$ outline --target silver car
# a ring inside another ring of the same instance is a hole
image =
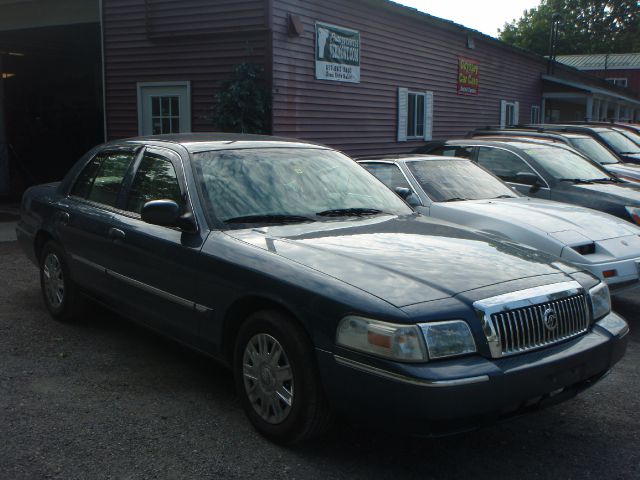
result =
[[[640,265],[640,228],[611,215],[579,206],[522,196],[492,174],[473,162],[464,158],[417,155],[406,155],[359,159],[358,162],[386,185],[401,195],[419,213],[481,230],[547,252],[578,265],[606,281],[613,291],[638,285]]]

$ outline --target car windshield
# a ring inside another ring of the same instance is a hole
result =
[[[407,162],[408,167],[427,195],[435,202],[443,202],[514,197],[519,196],[501,181],[480,167],[469,160],[445,159],[435,160],[413,161]]]
[[[619,132],[615,131],[600,131],[599,134],[610,146],[617,153],[625,154],[640,153],[640,147],[631,140]]]
[[[581,156],[569,150],[562,148],[548,146],[537,146],[534,148],[524,148],[523,151],[540,164],[550,175],[559,180],[564,179],[571,179],[591,181],[596,180],[611,179],[611,175],[601,168],[593,164]]]
[[[619,163],[621,163],[609,150],[596,140],[593,138],[590,137],[586,138],[573,138],[571,141],[572,146],[592,160],[604,165],[609,165]]]
[[[629,130],[625,130],[619,129],[618,132],[622,134],[629,139],[634,143],[639,146],[640,146],[640,134],[637,133]]]
[[[397,196],[372,175],[346,156],[334,151],[315,148],[258,148],[232,150],[212,151],[193,154],[193,162],[206,207],[220,221],[230,223],[268,223],[272,221],[285,221],[298,222],[319,220],[325,217],[371,215],[379,213],[403,215],[412,213],[411,209]]]

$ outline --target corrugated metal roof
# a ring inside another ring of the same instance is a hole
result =
[[[556,57],[556,61],[580,70],[595,70],[614,69],[640,69],[640,53],[625,53],[623,54],[599,54],[577,55],[560,55]]]

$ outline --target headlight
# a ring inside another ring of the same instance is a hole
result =
[[[640,207],[627,206],[625,207],[634,222],[639,225],[640,225]]]
[[[395,360],[416,362],[427,360],[425,345],[417,325],[399,325],[378,321],[356,316],[347,316],[341,320],[337,330],[336,343],[345,347]]]
[[[591,302],[594,320],[598,320],[610,313],[611,309],[610,295],[608,287],[606,283],[602,282],[601,283],[589,291],[589,295]]]
[[[477,351],[474,339],[468,324],[461,320],[448,321],[420,324],[427,346],[429,358],[435,359],[472,353]]]

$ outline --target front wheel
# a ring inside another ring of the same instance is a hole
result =
[[[288,316],[276,311],[264,311],[251,315],[242,326],[238,335],[234,355],[234,373],[237,391],[245,411],[255,428],[270,439],[282,443],[295,443],[317,436],[326,430],[330,423],[331,414],[321,386],[311,343],[306,334],[296,321]]]

